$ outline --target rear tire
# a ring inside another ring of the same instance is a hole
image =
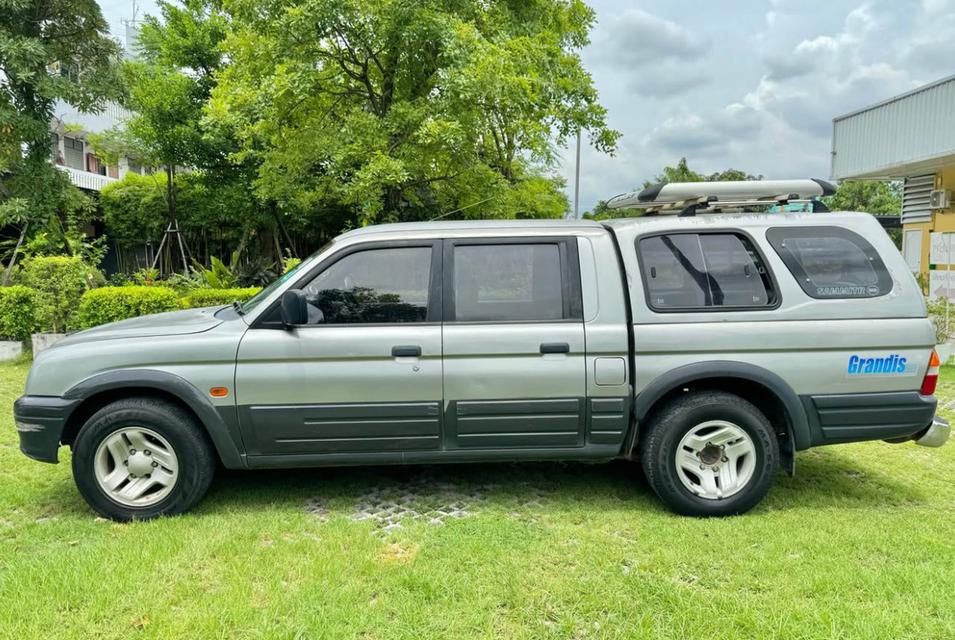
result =
[[[86,501],[100,515],[118,521],[143,520],[161,516],[179,514],[191,508],[203,498],[211,483],[216,465],[215,454],[194,417],[182,408],[172,403],[152,398],[131,398],[111,403],[95,413],[82,427],[73,445],[72,469],[76,485]]]
[[[667,403],[651,420],[641,450],[641,463],[649,484],[664,503],[678,514],[706,517],[734,515],[744,513],[760,502],[768,491],[779,468],[779,446],[777,438],[768,420],[754,405],[736,395],[719,391],[699,391],[682,395]]]

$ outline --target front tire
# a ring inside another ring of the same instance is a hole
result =
[[[661,500],[676,513],[693,516],[723,516],[744,513],[760,502],[771,486],[779,466],[779,447],[777,438],[768,420],[754,405],[736,395],[719,391],[699,391],[686,394],[669,401],[652,419],[641,451],[641,463],[649,483]]]
[[[176,404],[153,398],[132,398],[111,403],[95,413],[82,427],[73,445],[72,470],[77,487],[89,505],[102,516],[118,521],[143,520],[165,515],[174,515],[188,510],[200,501],[210,486],[215,470],[214,452],[193,416]]]

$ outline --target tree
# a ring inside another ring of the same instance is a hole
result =
[[[705,182],[751,180],[761,180],[763,176],[750,174],[740,170],[732,168],[709,174],[701,174],[689,168],[686,158],[681,158],[675,166],[666,166],[651,180],[643,181],[643,189],[660,183],[683,182]],[[636,209],[610,209],[606,201],[600,200],[592,211],[584,214],[585,218],[599,220],[633,216],[641,214]]]
[[[108,228],[114,227],[122,244],[130,245],[134,221],[152,232],[157,223],[154,187],[161,185],[165,190],[165,210],[157,217],[163,227],[173,223],[188,240],[208,246],[210,232],[230,240],[231,247],[242,247],[265,222],[266,214],[251,190],[254,164],[232,157],[240,148],[229,132],[203,117],[217,74],[226,62],[219,48],[228,26],[217,0],[186,0],[180,5],[159,1],[160,16],[147,16],[140,31],[138,57],[123,65],[127,91],[126,104],[136,114],[121,128],[93,138],[96,153],[111,157],[130,154],[144,164],[164,167],[165,179],[128,179],[104,200]],[[164,271],[172,270],[172,252],[164,252]],[[277,246],[275,259],[280,261],[283,251]],[[281,224],[272,219],[272,226],[277,229]]]
[[[823,199],[826,205],[832,210],[861,211],[877,214],[900,214],[902,202],[901,184],[897,182],[865,181],[842,182],[838,187],[836,193]]]
[[[822,199],[831,210],[856,211],[866,212],[879,215],[900,215],[902,206],[902,184],[898,182],[866,181],[841,182],[834,195]],[[886,230],[898,248],[902,247],[902,234],[901,229],[891,228]]]
[[[127,104],[135,114],[126,124],[126,132],[144,159],[150,164],[163,166],[166,174],[166,222],[178,227],[176,205],[176,171],[179,166],[193,166],[202,152],[203,142],[198,123],[201,116],[203,103],[194,80],[180,71],[140,62],[126,62],[125,71],[129,93]]]
[[[95,0],[0,0],[0,133],[0,216],[3,222],[19,225],[19,236],[5,269],[2,283],[6,284],[20,248],[29,231],[46,225],[71,185],[50,161],[50,126],[56,101],[62,100],[83,111],[94,112],[101,108],[104,100],[118,95],[116,67],[120,47],[108,36],[107,25]]]
[[[234,181],[211,184],[207,173],[192,171],[177,176],[177,219],[181,230],[192,247],[198,248],[193,253],[203,256],[203,263],[215,256],[227,256],[248,240],[248,231],[256,227],[254,209],[248,200],[247,186]],[[151,175],[127,174],[123,179],[105,186],[100,195],[102,215],[111,239],[122,249],[131,249],[147,244],[154,246],[161,242],[166,227],[167,195],[167,175],[161,171]]]
[[[440,215],[471,217],[556,217],[569,209],[559,181],[549,173],[556,159],[556,150],[580,130],[587,130],[597,149],[612,152],[619,134],[605,126],[605,112],[578,55],[595,15],[581,0],[454,0],[235,0],[226,4],[230,24],[222,48],[230,62],[217,75],[207,116],[234,135],[242,147],[232,158],[256,163],[255,191],[261,200],[274,202],[285,216],[299,221],[346,210],[353,224],[430,218]]]
[[[599,200],[593,209],[593,210],[584,212],[582,216],[585,219],[599,220],[608,219],[615,217],[615,211],[608,207],[607,201],[603,200]]]
[[[720,172],[715,172],[707,175],[699,173],[690,169],[685,157],[680,159],[676,166],[665,166],[660,174],[655,177],[653,181],[647,181],[643,183],[644,188],[660,183],[681,182],[705,182],[728,181],[744,181],[761,180],[763,176],[750,174],[740,170],[731,168]]]

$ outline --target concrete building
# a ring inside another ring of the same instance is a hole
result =
[[[835,118],[833,122],[831,177],[838,180],[899,180],[903,182],[903,201],[901,215],[903,230],[903,253],[911,269],[927,279],[930,297],[944,295],[955,300],[955,76],[950,76],[881,102]]]
[[[72,183],[76,186],[89,191],[101,191],[104,186],[122,178],[129,171],[142,172],[141,167],[127,158],[121,157],[117,165],[108,165],[97,157],[87,139],[89,133],[99,133],[119,125],[130,115],[127,111],[115,103],[107,103],[102,111],[96,114],[84,113],[59,100],[56,105],[54,118],[51,124],[52,150],[52,159],[56,166],[68,174]]]
[[[101,133],[112,128],[121,128],[124,121],[130,117],[131,113],[118,104],[108,101],[98,113],[85,113],[62,101],[56,101],[51,128],[51,159],[57,167],[66,172],[75,186],[90,191],[101,191],[103,187],[122,178],[130,171],[142,174],[142,168],[132,160],[121,156],[117,165],[108,165],[95,155],[87,138],[89,134]],[[138,48],[138,31],[133,21],[125,21],[125,42],[122,46],[124,57],[134,56]],[[54,62],[52,70],[66,76],[73,71]]]

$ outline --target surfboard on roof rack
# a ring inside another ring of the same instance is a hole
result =
[[[609,209],[624,209],[628,208],[643,209],[646,214],[667,213],[677,213],[681,215],[693,215],[706,212],[719,213],[728,209],[741,210],[748,207],[785,206],[801,203],[809,206],[811,211],[825,211],[829,209],[817,198],[834,194],[836,189],[831,183],[818,179],[660,183],[638,191],[613,197],[606,203]]]

